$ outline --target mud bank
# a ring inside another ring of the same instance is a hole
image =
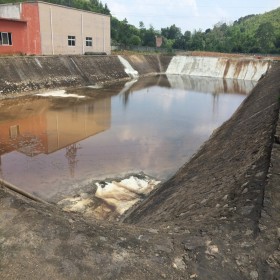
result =
[[[267,76],[262,79],[232,118],[216,131],[195,156],[169,180],[165,183],[131,213],[127,214],[126,223],[122,224],[99,222],[93,219],[84,220],[79,214],[61,212],[57,207],[40,204],[13,192],[2,186],[0,192],[0,279],[93,279],[93,274],[95,279],[206,279],[280,279],[280,249],[279,172],[279,127],[276,131],[279,110],[280,80],[280,64],[274,64]]]
[[[0,97],[10,93],[28,92],[43,89],[74,87],[86,85],[94,85],[106,82],[116,81],[122,79],[129,79],[131,76],[131,72],[138,76],[156,74],[161,73],[172,74],[193,75],[226,78],[234,78],[248,80],[252,79],[257,81],[269,68],[272,62],[267,60],[263,61],[254,59],[234,58],[193,57],[179,56],[174,57],[165,55],[126,55],[121,57],[115,56],[71,56],[9,57],[0,57]],[[129,65],[129,72],[125,65]]]

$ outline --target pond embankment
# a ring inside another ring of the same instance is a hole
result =
[[[0,57],[0,94],[5,95],[5,94],[14,93],[36,91],[44,89],[72,87],[97,84],[131,78],[130,74],[118,56],[31,56],[29,57],[24,56],[20,57]],[[120,57],[127,62],[138,75],[148,75],[161,73],[172,74],[226,78],[232,79],[257,80],[267,71],[271,64],[271,61],[265,60],[238,58],[193,57],[183,56],[151,55],[125,55]]]
[[[272,63],[267,75],[260,80],[258,84],[231,119],[218,129],[193,158],[131,213],[127,215],[125,223],[117,224],[85,219],[77,214],[65,213],[56,207],[37,203],[7,189],[3,185],[0,189],[0,279],[94,279],[163,279],[280,279],[280,251],[279,166],[279,128],[276,130],[279,112],[280,76],[280,64]],[[141,73],[142,59],[130,56],[126,58],[135,70]],[[151,61],[159,67],[158,56]],[[168,67],[169,63],[161,63],[161,67]],[[114,62],[122,67],[115,56]]]

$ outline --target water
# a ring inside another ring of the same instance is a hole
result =
[[[156,76],[131,81],[125,84],[119,83],[106,88],[91,88],[71,90],[71,93],[85,96],[85,98],[59,98],[34,96],[0,101],[0,176],[7,181],[27,191],[50,201],[58,194],[65,194],[93,179],[101,179],[129,173],[136,173],[140,171],[164,181],[189,159],[209,137],[214,130],[230,117],[254,86],[254,82],[223,80],[177,76]]]

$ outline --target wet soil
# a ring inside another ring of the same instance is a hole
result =
[[[0,195],[0,279],[280,279],[280,205],[279,201],[280,147],[280,125],[278,125],[280,86],[280,64],[275,63],[267,76],[262,79],[232,118],[216,131],[195,156],[146,200],[125,216],[124,223],[102,222],[92,219],[85,220],[80,214],[65,213],[53,205],[47,205],[30,200],[1,186]]]

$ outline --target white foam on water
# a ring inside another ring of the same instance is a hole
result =
[[[103,200],[108,204],[115,208],[118,213],[122,214],[140,200],[142,195],[148,195],[160,181],[153,180],[148,178],[140,179],[134,176],[130,176],[130,177],[119,182],[114,181],[110,182],[106,182],[105,186],[98,183],[96,183],[97,187],[97,192],[96,190],[95,196]]]
[[[65,92],[67,91],[63,90],[58,90],[54,91],[50,91],[42,93],[35,94],[38,96],[47,97],[55,97],[68,98],[72,97],[77,98],[85,98],[85,96],[74,94],[69,94]]]
[[[103,87],[103,85],[97,84],[95,85],[88,85],[87,88],[98,89],[104,88]]]
[[[122,214],[130,208],[136,203],[151,192],[160,181],[159,181],[146,177],[140,179],[135,176],[131,176],[118,182],[114,181],[102,183],[96,183],[97,189],[95,195],[86,193],[72,197],[68,197],[58,202],[64,211],[71,212],[78,212],[88,217],[93,217],[106,219],[116,212],[117,216]],[[95,203],[96,197],[105,203],[99,205]]]

